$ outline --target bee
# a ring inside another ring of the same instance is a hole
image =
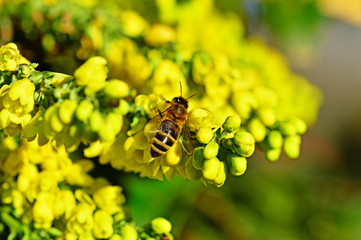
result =
[[[153,158],[159,157],[165,155],[168,150],[177,142],[183,127],[185,124],[187,119],[188,99],[182,97],[182,87],[181,90],[181,97],[174,97],[171,102],[167,101],[170,105],[163,113],[158,110],[161,121],[152,139],[151,144],[150,153]]]

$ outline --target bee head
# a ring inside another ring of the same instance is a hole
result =
[[[188,108],[188,102],[185,98],[181,97],[176,97],[174,98],[173,98],[172,102],[183,105],[185,108]]]

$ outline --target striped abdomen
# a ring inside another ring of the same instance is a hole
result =
[[[151,156],[155,158],[164,155],[174,144],[177,140],[179,135],[180,130],[179,126],[175,123],[169,120],[165,120],[163,121],[162,121],[155,135],[152,140],[151,151]]]

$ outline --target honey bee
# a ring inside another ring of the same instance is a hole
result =
[[[170,105],[163,113],[158,110],[161,118],[161,122],[154,135],[151,142],[151,146],[150,153],[153,158],[159,157],[165,155],[168,150],[177,142],[183,127],[185,125],[187,118],[188,99],[182,97],[182,90],[180,97],[174,97],[171,102],[167,101]]]

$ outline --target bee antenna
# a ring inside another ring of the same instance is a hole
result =
[[[187,98],[185,99],[189,99],[195,96],[196,95],[198,94],[196,93]]]
[[[182,85],[181,81],[179,81],[180,85],[180,86],[181,98],[182,96]]]

